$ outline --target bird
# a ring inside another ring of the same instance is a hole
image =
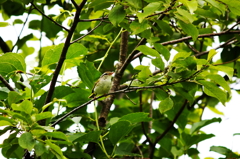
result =
[[[97,81],[96,81],[92,90],[92,94],[88,97],[90,98],[94,98],[98,95],[100,95],[107,94],[109,91],[112,85],[112,74],[115,72],[108,71],[106,72],[104,72]]]

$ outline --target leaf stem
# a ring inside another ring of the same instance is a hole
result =
[[[102,150],[109,159],[110,157],[107,152],[104,145],[103,140],[103,138],[101,134],[100,137],[100,141],[99,145]],[[98,116],[96,107],[97,107],[94,103],[94,110],[95,120],[96,122],[97,130],[100,131],[98,120]]]
[[[123,28],[121,28],[118,34],[111,44],[110,45],[102,60],[100,64],[99,65],[97,70],[101,70],[100,69],[102,65],[109,53],[109,52],[113,45],[121,34],[123,30]]]

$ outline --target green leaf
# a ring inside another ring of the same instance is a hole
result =
[[[109,15],[109,19],[114,26],[116,26],[118,24],[123,21],[126,15],[126,13],[123,6],[121,5],[117,5],[110,11]]]
[[[159,103],[159,110],[162,114],[163,113],[171,109],[172,109],[172,108],[174,104],[171,98],[169,97],[166,98]]]
[[[60,44],[56,46],[52,47],[52,48],[45,52],[42,62],[42,66],[44,66],[56,63],[58,62],[63,48],[64,43]]]
[[[75,133],[73,134],[69,134],[67,135],[68,139],[68,140],[72,142],[86,134],[82,133]]]
[[[187,21],[185,22],[192,23],[195,19],[196,18],[187,11],[183,9],[178,8],[177,10],[177,14],[178,12],[181,16],[181,19]]]
[[[197,81],[204,86],[204,91],[207,95],[217,98],[224,106],[225,104],[225,103],[227,100],[227,96],[225,92],[214,84],[214,83],[202,80]]]
[[[210,3],[212,5],[218,9],[218,10],[222,12],[223,15],[225,15],[226,8],[224,4],[218,1],[214,0],[206,0],[206,2]]]
[[[195,13],[193,12],[196,11],[198,7],[198,3],[197,0],[190,0],[192,1],[184,0],[178,0],[184,4],[184,6],[187,6],[191,14]]]
[[[136,113],[131,113],[123,116],[117,121],[128,121],[132,123],[144,122],[148,122],[151,121],[151,118],[148,117],[148,113],[140,112]]]
[[[24,112],[28,114],[31,114],[33,107],[32,101],[31,103],[29,100],[24,100],[22,103],[18,104],[12,104],[11,106],[13,110],[16,110]]]
[[[10,91],[8,94],[8,104],[10,105],[14,103],[19,102],[19,101],[24,99],[24,95],[20,95],[20,94],[14,91]]]
[[[60,139],[62,139],[68,141],[68,140],[67,136],[62,132],[56,131],[54,132],[48,132],[44,134],[46,136],[55,138]]]
[[[143,19],[156,11],[158,11],[160,7],[162,2],[151,2],[153,3],[149,3],[146,7],[143,8],[143,13],[137,13],[138,19],[139,17],[139,20],[140,24],[143,20]]]
[[[224,115],[224,113],[220,111],[216,108],[215,107],[207,106],[207,108],[208,108],[213,112],[219,115]]]
[[[207,61],[208,61],[212,60],[213,56],[217,54],[217,51],[213,49],[211,49],[208,54]]]
[[[62,29],[61,27],[55,24],[50,20],[47,18],[43,16],[42,21],[41,19],[40,24],[38,23],[37,25],[41,26],[41,30],[46,33],[46,35],[51,41],[51,39],[55,39],[57,37],[57,33],[61,31]],[[49,15],[47,16],[51,18],[55,15],[50,15],[52,14]]]
[[[140,0],[129,0],[124,2],[127,2],[129,5],[130,6],[137,9],[141,9],[143,5],[143,2]]]
[[[44,113],[36,114],[35,117],[36,121],[38,121],[44,119],[50,118],[54,116],[53,115],[51,112],[42,112]]]
[[[149,46],[143,45],[141,45],[137,47],[136,50],[138,50],[144,54],[145,55],[149,55],[155,57],[160,57],[159,53],[155,50],[151,48],[147,47]]]
[[[24,100],[20,105],[21,108],[23,112],[28,113],[26,114],[31,114],[31,113],[33,109],[33,103],[32,102],[28,100]]]
[[[3,75],[3,76],[8,74],[14,71],[20,71],[25,72],[26,70],[26,66],[24,58],[20,55],[15,53],[9,53],[5,54],[4,53],[1,57],[0,55],[0,74]]]
[[[172,29],[169,24],[162,20],[158,20],[157,23],[158,26],[165,32],[171,36],[172,34],[173,36],[173,32]]]
[[[226,3],[228,7],[232,13],[239,16],[240,15],[239,11],[240,9],[240,2],[237,0],[219,0],[225,3],[225,5]],[[223,10],[222,11],[222,12],[226,10],[227,9]],[[224,5],[223,3],[222,5]]]
[[[159,54],[162,54],[164,56],[165,60],[167,60],[168,61],[170,57],[170,51],[164,46],[158,43],[154,43],[154,46],[157,51],[161,53]]]
[[[121,139],[122,138],[126,135],[131,131],[133,127],[130,123],[129,121],[118,121],[118,122],[112,125],[109,132],[109,138],[113,145],[116,145]]]
[[[199,122],[193,124],[191,129],[190,132],[192,134],[197,131],[201,129],[203,127],[215,122],[219,122],[220,123],[221,122],[221,118],[212,118],[214,119],[207,120],[203,120]]]
[[[72,43],[74,44],[71,44],[69,48],[67,53],[66,58],[67,59],[79,58],[80,56],[87,55],[88,51],[86,47],[81,44],[77,43]]]
[[[82,134],[77,134],[80,136],[75,138],[76,139],[72,138],[70,139],[73,139],[73,141],[84,142],[92,142],[97,143],[99,142],[99,138],[101,134],[101,131],[91,131],[91,132],[81,135]]]
[[[11,25],[7,22],[0,22],[0,27],[7,27],[5,26]]]
[[[211,79],[211,81],[213,81],[218,84],[222,87],[227,91],[230,93],[231,93],[231,90],[229,85],[222,76],[221,76],[217,74],[210,74],[205,77]]]
[[[95,68],[94,63],[87,61],[84,63],[80,63],[80,64],[77,68],[77,69],[79,76],[83,82],[89,89],[92,89],[94,85],[94,84],[101,75],[101,73]]]
[[[192,37],[193,41],[196,41],[198,37],[199,32],[198,31],[196,27],[192,24],[188,23],[190,24],[187,24],[181,21],[179,21],[179,24],[181,28],[182,28],[184,32]]]
[[[25,133],[24,133],[20,136],[19,141],[19,145],[23,148],[28,149],[28,151],[31,151],[33,148],[35,144],[35,141],[31,133],[27,132]]]
[[[213,137],[216,135],[210,134],[202,134],[192,135],[184,133],[182,133],[181,136],[185,146],[191,147],[192,145],[197,144],[200,142]]]
[[[89,100],[88,96],[90,95],[90,91],[85,89],[79,88],[75,89],[74,88],[74,93],[69,94],[64,97],[63,99],[67,100],[68,107],[75,107],[80,105]]]
[[[130,24],[130,28],[132,31],[132,35],[138,34],[144,31],[149,27],[148,22],[147,20],[143,20],[143,22],[141,23],[137,23],[139,22],[134,21]]]
[[[49,145],[51,149],[50,149],[53,154],[58,158],[56,159],[66,159],[66,158],[63,154],[61,149],[58,145],[54,144],[49,140],[47,140],[45,141],[47,145]]]
[[[0,126],[12,126],[16,124],[16,121],[8,118],[6,117],[0,116]]]
[[[233,136],[238,135],[240,135],[240,133],[234,133]]]
[[[222,65],[217,65],[219,66],[211,66],[208,68],[213,69],[224,72],[225,74],[226,72],[226,75],[230,78],[228,79],[232,79],[234,71],[235,70],[231,67]]]
[[[151,60],[153,65],[160,69],[160,70],[164,70],[165,67],[164,64],[165,66],[164,62],[163,62],[161,57],[157,57],[157,58]]]
[[[34,148],[36,155],[37,156],[41,156],[46,150],[45,145],[41,142],[39,142],[37,141],[34,147]]]
[[[152,75],[151,70],[150,72],[149,66],[146,66],[140,65],[134,68],[137,70],[140,70],[140,72],[139,72],[137,77],[139,80],[143,80],[144,81],[148,78],[149,78],[150,75]]]
[[[239,158],[240,156],[240,155],[238,155],[233,152],[229,149],[225,147],[221,146],[211,146],[210,151],[213,151],[226,156],[228,158]]]

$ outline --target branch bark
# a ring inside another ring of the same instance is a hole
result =
[[[81,4],[78,7],[75,14],[73,23],[70,29],[64,45],[61,55],[59,60],[52,78],[50,86],[45,102],[45,104],[49,103],[51,101],[55,87],[57,80],[59,74],[65,59],[66,59],[66,57],[67,51],[70,45],[70,42],[76,27],[79,20],[79,17],[82,10],[87,0],[83,0]]]
[[[152,159],[153,159],[154,155],[155,149],[156,144],[168,133],[173,126],[174,124],[177,120],[185,108],[188,102],[186,99],[183,104],[172,121],[167,128],[161,135],[156,138],[153,144],[153,146],[151,150],[152,150],[149,155],[149,158]]]
[[[123,64],[126,58],[128,47],[128,41],[129,33],[127,31],[123,31],[121,35],[120,51],[119,56],[119,62],[116,67],[117,67],[115,73],[115,77],[113,79],[113,84],[111,89],[110,92],[114,92],[118,90],[119,88],[121,77],[122,79],[123,72],[120,72],[119,69]],[[106,123],[106,122],[110,109],[111,106],[115,97],[114,93],[104,100],[104,104],[101,111],[99,119],[99,126],[104,127]]]

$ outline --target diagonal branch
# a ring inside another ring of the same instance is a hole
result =
[[[51,101],[57,80],[59,74],[65,59],[66,59],[66,57],[67,51],[71,43],[70,42],[73,35],[79,19],[80,14],[87,0],[83,0],[82,2],[77,9],[74,18],[73,23],[70,29],[67,37],[63,47],[61,55],[55,70],[53,77],[51,81],[50,87],[45,101],[45,104],[49,103]]]
[[[143,133],[149,143],[149,149],[151,149],[153,145],[153,144],[149,136],[148,136],[144,126],[144,122],[141,122],[141,125]],[[140,112],[143,112],[143,108],[141,107],[143,107],[142,98],[142,91],[139,91],[139,98]]]
[[[234,37],[230,39],[224,43],[213,49],[215,49],[216,50],[225,46],[230,45],[238,41],[235,37]],[[202,51],[204,52],[199,52],[193,56],[197,57],[201,56],[205,54],[209,53],[209,51]]]
[[[71,0],[71,1],[75,7],[76,8],[78,8],[78,4],[74,1],[76,0]]]
[[[100,21],[100,23],[87,33],[77,39],[76,39],[70,43],[72,44],[82,39],[91,33],[95,30],[101,25],[103,21]]]
[[[32,2],[31,1],[31,5],[42,15],[51,21],[58,26],[62,28],[67,31],[71,31],[70,30],[58,23],[51,18],[49,17],[44,13]]]
[[[15,47],[16,46],[17,46],[18,41],[19,43],[20,37],[27,22],[30,14],[32,10],[32,6],[30,6],[30,10],[29,8],[28,14],[25,21],[24,22],[19,34],[16,42],[13,46],[11,50],[12,52]],[[19,48],[18,49],[16,52],[18,52]]]
[[[1,80],[3,84],[11,91],[15,91],[5,79],[0,75],[0,82]]]
[[[198,38],[202,38],[209,37],[219,36],[229,34],[240,34],[240,30],[236,30],[238,31],[224,31],[217,33],[202,34],[198,36]],[[190,40],[193,38],[191,36],[187,36],[187,37],[180,38],[178,39],[165,42],[161,43],[163,46],[175,44]],[[138,53],[134,55],[130,61],[130,62],[135,59],[142,55],[143,54],[142,52],[138,52]],[[205,52],[204,54],[206,54]],[[199,54],[198,56],[200,56]]]
[[[177,120],[183,111],[186,106],[188,102],[186,99],[183,104],[179,110],[174,118],[166,129],[161,135],[157,137],[153,144],[154,145],[152,149],[150,150],[152,150],[149,155],[150,159],[152,159],[154,154],[156,144],[168,133],[173,126],[174,124]]]

